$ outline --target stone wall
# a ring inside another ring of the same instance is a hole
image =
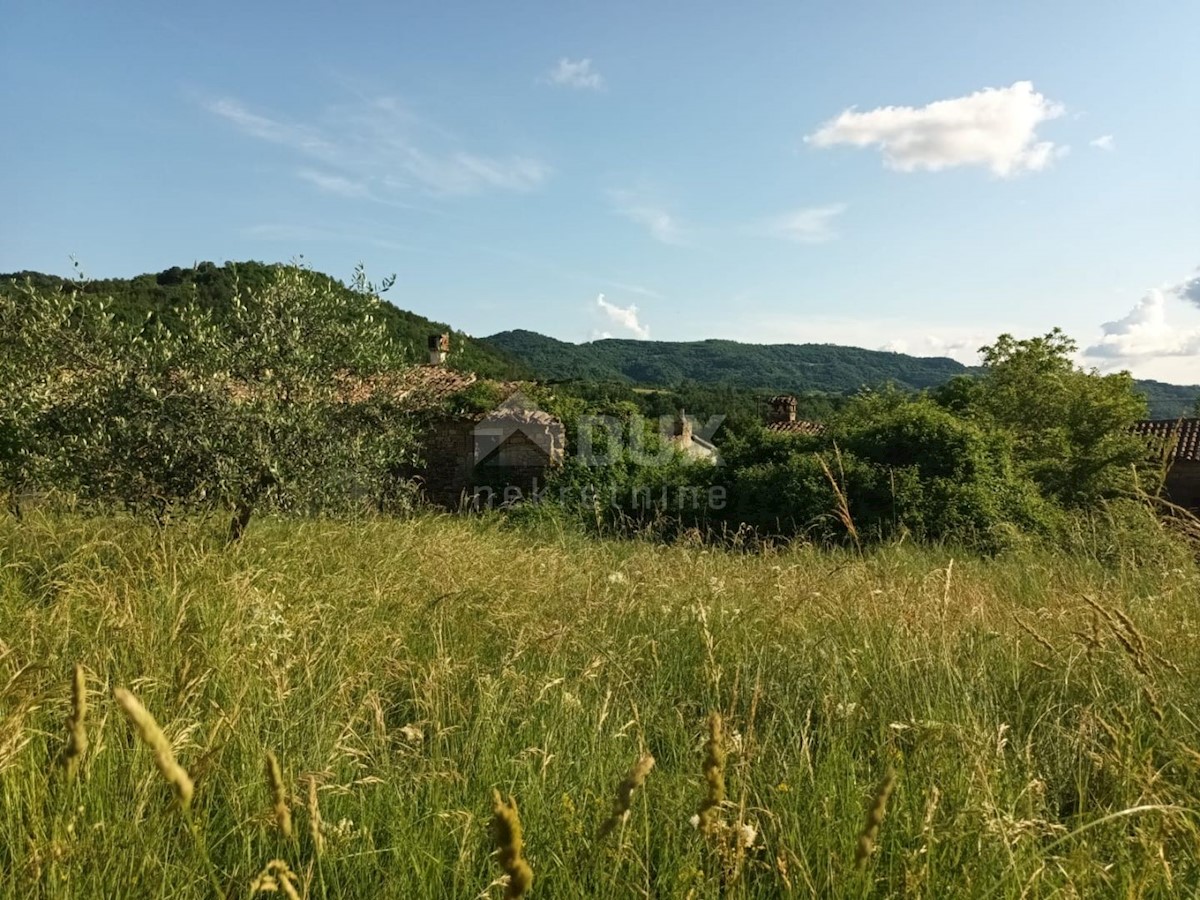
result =
[[[484,460],[476,465],[475,421],[465,418],[442,417],[429,422],[421,437],[422,465],[411,467],[401,474],[416,481],[428,502],[454,510],[470,502],[477,489],[487,488],[497,504],[504,500],[506,488],[516,488],[524,498],[544,485],[549,469],[546,450],[522,431],[513,432]],[[561,449],[556,455],[561,462]]]
[[[1169,471],[1165,484],[1165,492],[1170,501],[1180,506],[1196,511],[1200,511],[1200,461],[1192,460],[1176,460]]]
[[[428,502],[456,510],[470,495],[474,466],[474,423],[466,419],[445,417],[429,421],[420,438],[420,455],[424,464],[407,468],[402,475],[415,481]]]

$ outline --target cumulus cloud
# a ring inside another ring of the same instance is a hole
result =
[[[1114,136],[1110,134],[1106,134],[1089,141],[1089,146],[1098,149],[1106,151],[1111,151],[1115,149],[1115,141]]]
[[[839,203],[825,206],[802,208],[777,216],[766,223],[766,232],[774,237],[798,243],[822,243],[836,238],[838,234],[834,227],[835,220],[845,211],[847,205]]]
[[[601,90],[604,85],[603,77],[593,66],[591,59],[586,58],[575,61],[565,57],[559,60],[555,68],[550,71],[546,76],[551,84],[578,89],[595,90]]]
[[[1126,362],[1142,361],[1171,357],[1200,356],[1200,329],[1186,330],[1168,321],[1169,300],[1174,297],[1186,297],[1190,284],[1194,284],[1198,279],[1175,286],[1148,291],[1124,317],[1101,325],[1103,335],[1098,342],[1085,350],[1085,355],[1092,357],[1109,367],[1116,367]]]
[[[351,197],[387,198],[414,189],[432,195],[468,195],[494,189],[520,192],[534,190],[552,174],[550,168],[538,160],[521,156],[490,156],[463,149],[452,135],[406,110],[398,100],[387,96],[363,99],[347,105],[327,107],[310,121],[292,121],[255,112],[237,99],[223,98],[205,104],[208,111],[252,138],[281,147],[295,156],[322,165],[325,169],[297,168],[297,176],[325,191]]]
[[[650,335],[648,327],[644,326],[639,320],[637,307],[633,305],[622,307],[607,301],[603,293],[597,296],[597,306],[609,320],[616,325],[627,330],[639,339],[648,339]]]
[[[887,106],[861,112],[852,107],[825,123],[805,141],[819,148],[845,144],[858,147],[878,146],[887,166],[898,171],[939,170],[961,166],[982,166],[1001,178],[1044,169],[1068,149],[1037,138],[1039,125],[1062,115],[1065,108],[1037,92],[1030,81],[1019,81],[1006,88],[987,88],[962,97],[937,101],[921,107]]]
[[[655,240],[665,244],[680,245],[684,243],[683,229],[679,221],[669,212],[660,205],[646,199],[636,192],[627,190],[609,191],[614,211],[645,228]]]
[[[1175,290],[1183,299],[1188,300],[1200,308],[1200,270],[1194,276],[1178,285]]]

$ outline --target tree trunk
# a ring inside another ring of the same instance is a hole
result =
[[[252,517],[254,509],[254,502],[247,500],[241,500],[236,504],[234,514],[231,520],[227,544],[237,543],[241,538]]]
[[[255,482],[236,500],[228,538],[228,544],[237,543],[243,535],[263,494],[276,483],[274,476],[268,471],[263,471]]]

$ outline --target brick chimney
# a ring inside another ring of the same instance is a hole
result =
[[[790,395],[780,395],[771,398],[769,402],[770,406],[769,423],[775,423],[793,422],[796,420],[797,402],[795,397]]]
[[[450,336],[448,332],[443,334],[431,335],[428,340],[429,360],[429,365],[441,365],[445,363],[450,350]]]

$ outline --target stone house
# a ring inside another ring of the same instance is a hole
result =
[[[710,441],[694,433],[694,428],[692,419],[688,417],[685,411],[681,409],[676,417],[669,433],[664,435],[669,442],[692,461],[720,464],[720,454],[718,448]]]
[[[1163,487],[1164,498],[1177,505],[1195,511],[1200,511],[1200,418],[1148,420],[1135,424],[1135,432],[1149,439],[1157,458],[1161,459],[1166,467],[1166,475]]]
[[[390,395],[410,407],[418,423],[419,462],[397,473],[415,482],[426,501],[450,509],[461,508],[479,494],[501,503],[506,497],[529,496],[544,484],[549,469],[562,465],[565,452],[565,428],[559,420],[535,407],[521,394],[519,383],[482,381],[473,373],[450,370],[445,364],[449,349],[449,335],[436,335],[429,339],[429,363],[413,367],[393,378],[387,389]],[[476,384],[487,394],[502,398],[498,404],[481,410],[463,397]]]

